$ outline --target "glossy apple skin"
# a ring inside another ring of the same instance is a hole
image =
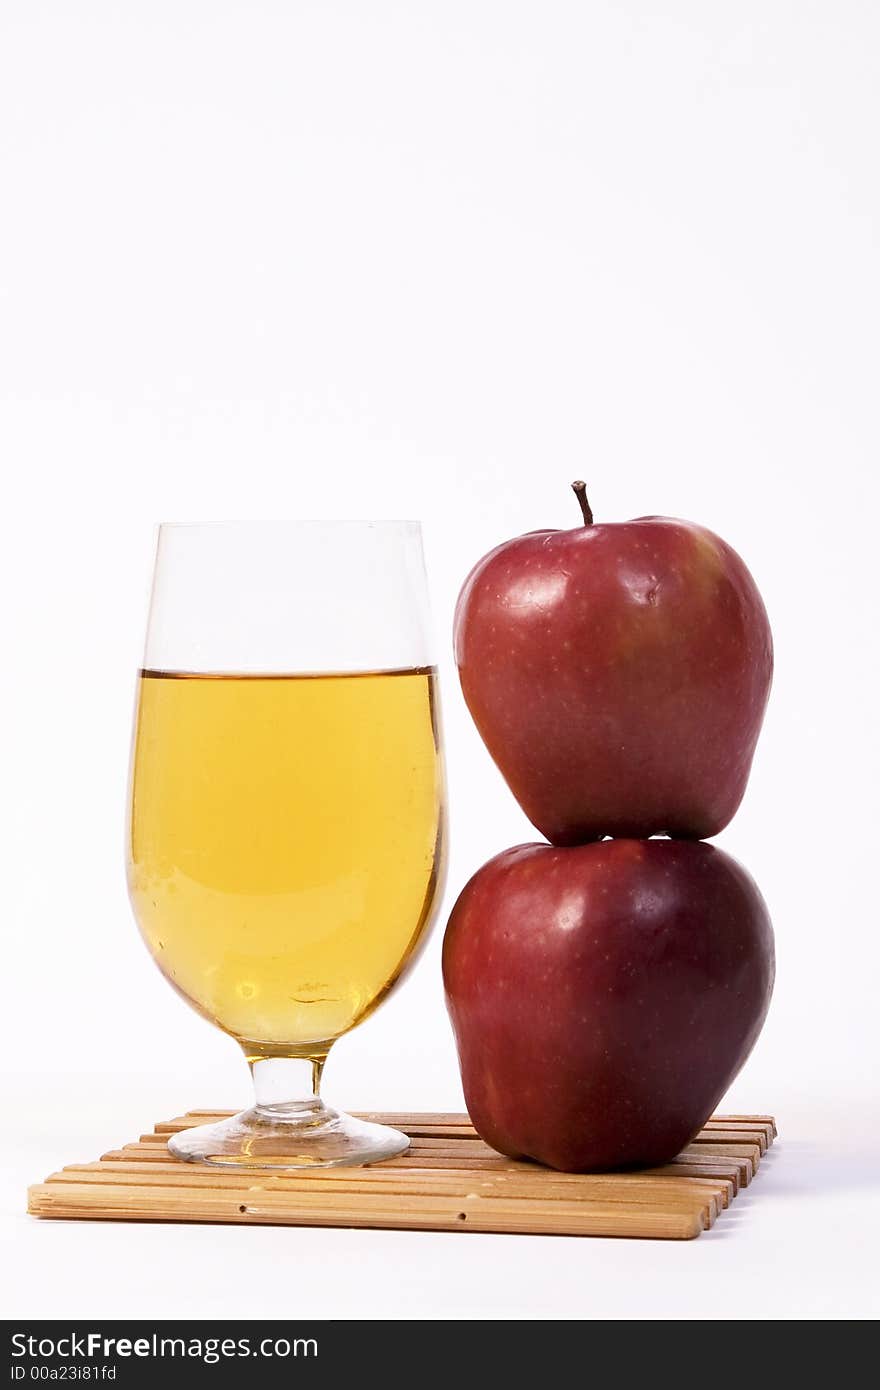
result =
[[[553,844],[572,845],[608,836],[641,838],[659,834],[698,839],[714,836],[732,819],[744,793],[771,685],[773,661],[771,632],[763,602],[748,569],[734,550],[712,532],[685,522],[650,516],[633,522],[534,532],[501,545],[479,562],[463,585],[455,616],[455,652],[464,698],[486,746],[528,818]]]
[[[513,1157],[525,1156],[565,1171],[594,1171],[666,1163],[699,1131],[748,1057],[766,1016],[775,974],[773,934],[765,903],[753,880],[738,862],[713,846],[695,842],[611,840],[570,849],[528,844],[507,850],[485,864],[464,888],[451,914],[443,944],[443,972],[448,1007],[456,1039],[466,1102],[474,1125],[487,1144]]]

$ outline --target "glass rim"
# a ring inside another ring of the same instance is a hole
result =
[[[239,530],[273,528],[367,528],[406,531],[421,531],[422,522],[414,519],[326,518],[306,518],[300,519],[267,518],[263,519],[243,520],[184,521],[161,521],[156,524],[159,531],[184,531],[234,529]]]

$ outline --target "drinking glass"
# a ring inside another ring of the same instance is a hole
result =
[[[164,976],[197,1011],[239,1042],[252,1069],[255,1105],[232,1118],[178,1133],[168,1143],[177,1158],[214,1164],[291,1168],[372,1163],[403,1151],[410,1141],[398,1131],[336,1112],[320,1099],[320,1078],[331,1043],[370,1014],[412,966],[432,918],[442,872],[443,787],[435,671],[429,645],[426,583],[419,525],[411,522],[269,523],[161,525],[133,741],[127,868],[130,896],[141,934]]]

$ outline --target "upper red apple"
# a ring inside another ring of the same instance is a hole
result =
[[[451,914],[443,945],[443,978],[459,1053],[466,1103],[475,1126],[487,1143],[512,1156],[530,1156],[560,1169],[580,1171],[662,1163],[673,1157],[702,1126],[750,1053],[767,1011],[774,978],[773,934],[761,893],[742,866],[712,845],[659,840],[609,840],[574,848],[527,845],[504,851],[486,864],[466,885]]]
[[[594,524],[581,484],[575,484],[586,523],[574,529],[535,531],[498,546],[476,565],[463,586],[455,616],[455,651],[465,700],[485,744],[529,819],[552,843],[569,846],[605,836],[706,838],[719,832],[733,817],[744,793],[772,679],[772,640],[765,608],[749,571],[735,551],[712,532],[691,523],[655,516],[617,524]]]

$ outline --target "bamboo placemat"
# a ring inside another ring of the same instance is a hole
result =
[[[638,1172],[590,1175],[566,1174],[501,1156],[481,1140],[464,1114],[373,1113],[361,1116],[405,1130],[413,1140],[407,1153],[373,1167],[282,1173],[214,1168],[177,1161],[167,1152],[167,1137],[175,1131],[227,1117],[233,1112],[196,1110],[176,1119],[156,1124],[153,1132],[104,1155],[98,1162],[69,1165],[28,1190],[28,1212],[44,1218],[210,1222],[688,1239],[699,1235],[751,1180],[777,1131],[772,1116],[715,1115],[689,1146],[668,1165]]]

